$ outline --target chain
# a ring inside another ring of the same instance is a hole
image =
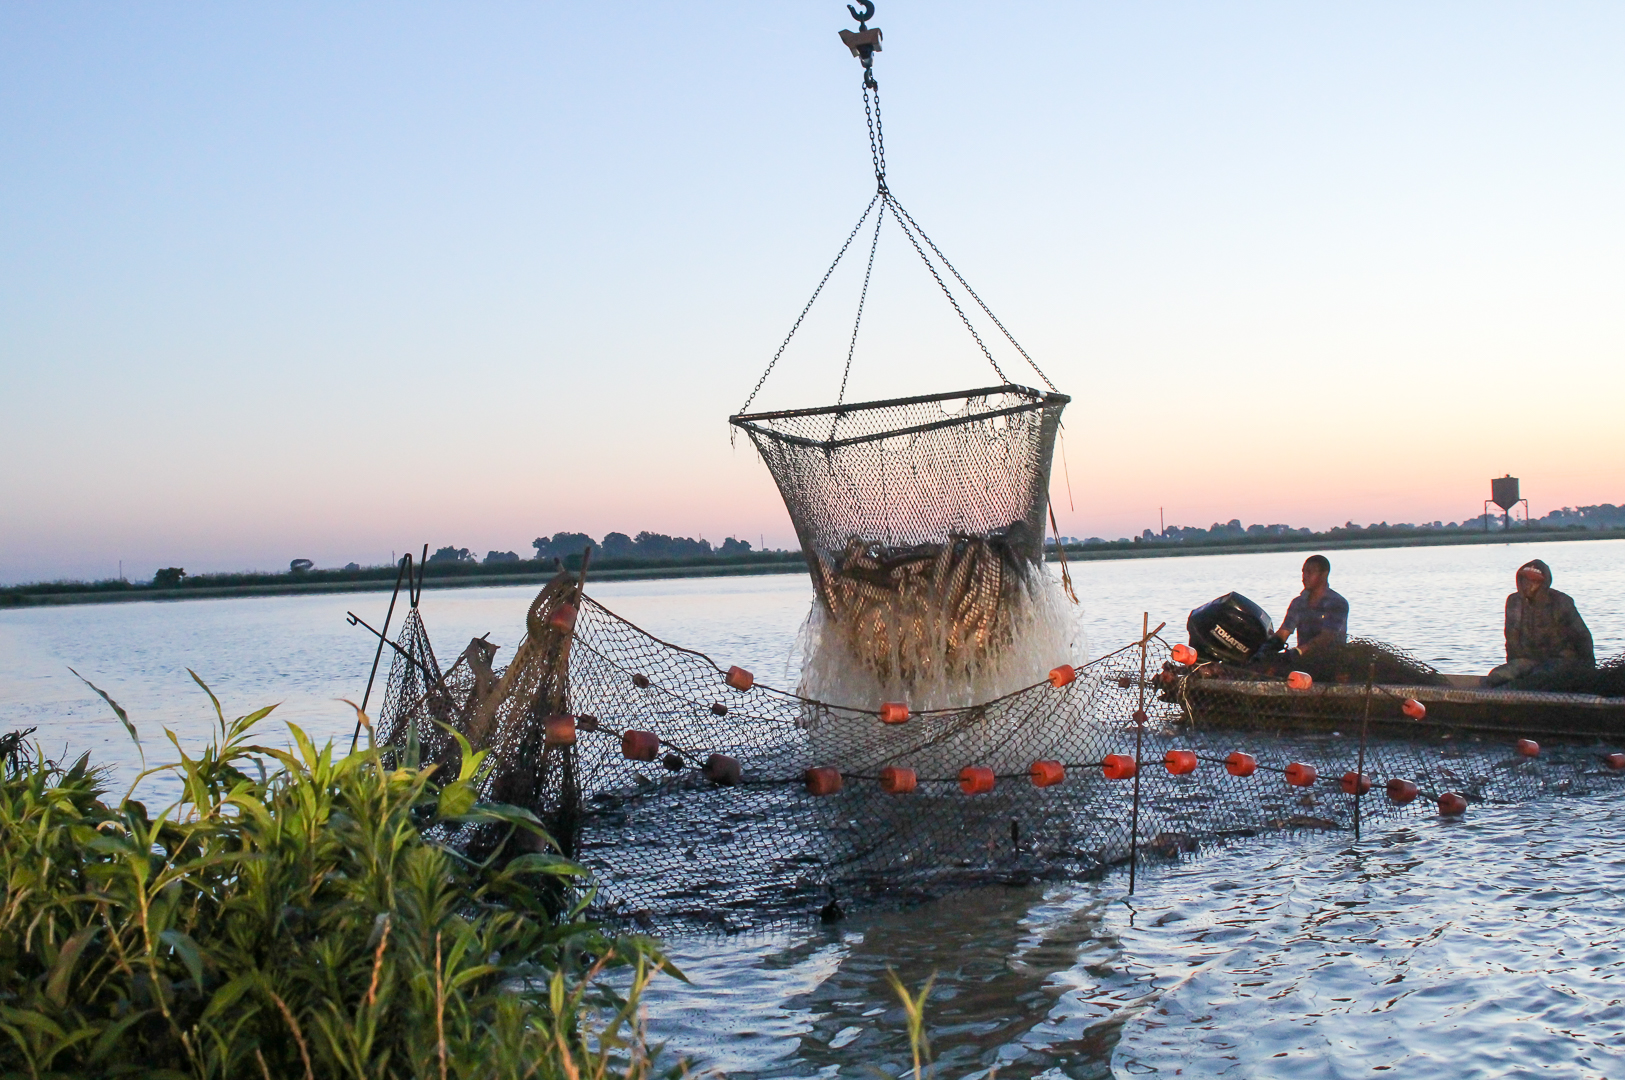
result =
[[[863,95],[870,142],[872,159],[879,192],[887,193],[885,156],[878,89],[878,85],[873,76],[872,69],[866,68],[863,86]],[[870,92],[873,91],[873,110],[871,114]]]
[[[892,208],[894,215],[899,215],[917,230],[926,243],[953,275],[959,283],[994,323],[1007,339],[1052,391],[1058,391],[1055,385],[1011,334],[954,267],[908,213],[887,191],[886,200]]]
[[[847,386],[857,338],[865,304],[881,228],[885,217],[883,210],[877,217],[876,225],[872,242],[851,339],[849,343],[849,350],[837,400],[837,405],[844,403],[844,396]]]
[[[909,225],[899,213],[897,205],[888,192],[884,206],[891,211],[900,228],[908,238],[966,328],[990,364],[1003,382],[1008,384],[1009,380],[968,318],[912,232]]]
[[[852,230],[784,340],[758,381],[744,405],[738,411],[742,414],[748,410],[813,305],[854,239],[882,196],[877,192]]]

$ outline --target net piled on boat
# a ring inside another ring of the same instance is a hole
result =
[[[573,582],[561,578],[532,605],[518,661],[531,675],[497,678],[510,689],[501,701],[475,700],[467,651],[446,674],[444,692],[392,697],[379,729],[385,740],[424,726],[431,701],[491,759],[481,787],[489,798],[522,790],[565,849],[595,870],[600,914],[643,921],[694,920],[731,927],[828,910],[831,902],[908,902],[973,884],[1085,878],[1125,861],[1173,857],[1236,837],[1285,830],[1343,831],[1406,813],[1438,813],[1438,798],[1452,793],[1473,804],[1586,792],[1622,782],[1597,745],[1546,746],[1530,757],[1515,747],[1513,733],[1407,717],[1401,688],[1335,684],[1291,691],[1284,680],[1207,680],[1170,661],[1168,644],[1155,634],[1086,665],[975,707],[911,712],[841,707],[761,685],[746,673],[653,637],[584,595],[570,615]],[[573,622],[566,650],[552,652],[553,675],[535,677],[562,623]],[[486,714],[515,718],[513,727],[470,725],[467,719]],[[416,662],[397,653],[390,686],[410,680],[402,669]],[[1359,772],[1374,786],[1358,795],[1344,775]],[[1363,741],[1359,725],[1368,701],[1373,720]],[[416,624],[402,636],[427,637]]]

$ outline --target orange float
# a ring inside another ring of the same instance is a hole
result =
[[[1070,684],[1076,680],[1076,669],[1071,665],[1063,664],[1051,670],[1048,676],[1048,680],[1053,687],[1058,689]]]
[[[1165,767],[1171,775],[1184,775],[1195,772],[1198,762],[1195,752],[1188,750],[1171,750],[1166,753],[1164,761]]]
[[[642,761],[654,761],[658,753],[660,741],[657,735],[653,732],[637,730],[629,730],[623,733],[621,740],[621,748],[623,757],[629,760]]]
[[[1419,721],[1425,719],[1427,712],[1425,705],[1414,698],[1407,698],[1401,705],[1401,713],[1410,719]]]
[[[1057,785],[1065,780],[1065,771],[1063,766],[1060,762],[1052,760],[1039,760],[1033,762],[1030,768],[1029,773],[1032,784],[1036,787],[1042,788]]]
[[[1312,785],[1318,777],[1318,771],[1314,766],[1299,762],[1291,762],[1284,771],[1286,782],[1293,786],[1306,787]]]
[[[1313,677],[1305,671],[1292,671],[1287,675],[1286,684],[1291,691],[1307,691],[1313,687]]]
[[[1467,803],[1464,797],[1457,793],[1445,793],[1439,797],[1438,802],[1440,816],[1453,817],[1463,815],[1467,808]]]
[[[910,711],[907,703],[897,702],[886,702],[881,705],[879,712],[879,718],[882,723],[893,725],[906,723],[910,717]]]
[[[1602,759],[1607,768],[1617,770],[1625,770],[1625,753],[1612,753],[1607,755]]]
[[[560,746],[571,745],[576,742],[576,717],[568,715],[556,715],[547,717],[544,721],[544,746]]]
[[[1173,646],[1170,653],[1173,663],[1189,666],[1197,662],[1198,654],[1194,648],[1186,644],[1181,643]]]
[[[1372,784],[1371,780],[1364,775],[1350,770],[1340,778],[1340,787],[1345,794],[1356,795],[1363,795],[1370,791]]]
[[[712,754],[707,759],[701,770],[704,777],[721,786],[737,786],[741,782],[742,772],[740,763],[734,758],[719,754]]]
[[[548,619],[548,624],[552,629],[564,633],[572,631],[577,618],[577,610],[575,606],[570,604],[562,604],[553,611]]]
[[[1109,780],[1124,780],[1132,778],[1136,774],[1137,766],[1135,759],[1131,756],[1119,754],[1109,754],[1104,757],[1102,764],[1104,777]]]
[[[804,778],[806,789],[812,796],[825,796],[835,794],[842,790],[843,782],[839,771],[831,767],[813,767],[805,771]]]
[[[724,677],[727,685],[734,689],[742,692],[750,690],[754,684],[754,678],[751,672],[738,666],[731,666]]]
[[[1396,805],[1404,805],[1414,800],[1419,793],[1418,786],[1412,781],[1396,778],[1387,781],[1386,792],[1388,799]]]
[[[881,770],[879,780],[882,790],[890,794],[904,794],[914,792],[917,786],[917,777],[914,769],[896,766],[887,766]]]
[[[1251,755],[1237,751],[1227,755],[1224,761],[1224,765],[1228,773],[1233,776],[1240,777],[1250,776],[1256,771],[1257,765],[1256,758]]]
[[[1521,739],[1517,741],[1515,748],[1519,755],[1532,758],[1538,756],[1540,752],[1540,747],[1538,742],[1528,739]]]
[[[961,789],[965,794],[970,795],[985,793],[993,790],[995,783],[995,776],[990,768],[979,766],[967,766],[960,771],[958,779]]]

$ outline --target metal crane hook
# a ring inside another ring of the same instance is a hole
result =
[[[875,16],[875,6],[872,0],[858,0],[862,10],[861,12],[850,4],[847,5],[851,17],[858,21],[860,28],[866,29],[866,22]]]

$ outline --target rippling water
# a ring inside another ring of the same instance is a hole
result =
[[[913,986],[936,972],[929,1031],[944,1075],[1058,1076],[1348,1076],[1408,1068],[1411,1075],[1625,1077],[1625,969],[1619,958],[1625,865],[1618,795],[1475,808],[1464,822],[1417,820],[1349,847],[1347,837],[1257,839],[1146,873],[1131,904],[1121,876],[1049,891],[1002,889],[971,892],[906,912],[859,915],[832,930],[801,927],[743,938],[693,937],[672,943],[695,987],[665,981],[650,998],[655,1034],[705,1065],[758,1076],[899,1074],[907,1058],[899,1008],[883,980],[889,966]],[[0,731],[35,725],[49,752],[87,750],[129,777],[137,755],[103,704],[66,669],[70,664],[127,706],[152,759],[163,759],[163,725],[189,747],[206,740],[213,715],[186,668],[208,680],[232,715],[281,700],[279,713],[320,737],[349,738],[354,716],[337,698],[361,698],[373,642],[343,619],[348,608],[377,625],[388,599],[376,593],[0,611]],[[1590,624],[1601,656],[1625,649],[1625,541],[1334,552],[1333,585],[1352,601],[1351,631],[1386,639],[1449,671],[1484,671],[1501,659],[1500,610],[1518,564],[1545,557]],[[754,670],[764,682],[791,687],[799,667],[795,633],[812,597],[805,575],[606,584],[590,589],[602,602],[656,635]],[[1280,614],[1297,588],[1298,553],[1074,563],[1090,655],[1107,651],[1137,634],[1142,610],[1179,631],[1190,607],[1235,588]],[[449,656],[479,633],[512,649],[532,588],[428,591],[423,612],[439,651]]]

